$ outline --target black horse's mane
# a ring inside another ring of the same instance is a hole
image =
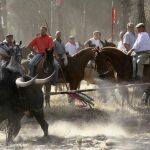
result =
[[[103,47],[100,51],[100,53],[109,54],[107,53],[112,54],[118,56],[128,55],[122,51],[121,50],[114,47]]]
[[[71,57],[77,57],[84,54],[85,53],[86,53],[92,49],[94,48],[92,47],[87,47],[89,48],[82,49]]]

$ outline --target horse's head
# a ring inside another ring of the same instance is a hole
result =
[[[109,78],[112,77],[110,78],[114,77],[114,71],[111,64],[111,60],[108,58],[110,57],[108,57],[104,54],[103,53],[100,49],[97,53],[97,55],[95,59],[95,62],[97,67],[97,71],[99,75],[100,78]]]
[[[54,59],[53,55],[54,49],[50,50],[45,49],[47,50],[45,50],[44,58],[44,62],[43,66],[44,64],[43,68],[44,66],[44,70],[46,73],[50,73],[54,70],[54,66],[53,63]]]
[[[50,50],[47,49],[45,50],[46,52],[44,56],[46,61],[51,62],[53,62],[54,59],[53,56],[54,49]]]
[[[22,41],[21,41],[18,43],[17,44],[14,40],[14,46],[10,51],[11,58],[12,57],[14,57],[15,61],[19,63],[21,63],[22,55],[22,51],[21,44],[22,46]]]

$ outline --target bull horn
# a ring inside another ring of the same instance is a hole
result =
[[[18,87],[25,87],[31,85],[33,82],[34,84],[34,82],[37,77],[36,75],[35,77],[28,81],[24,81],[23,77],[17,78],[15,82]]]
[[[42,79],[35,79],[35,83],[38,84],[44,84],[50,81],[51,81],[52,78],[56,71],[54,71],[51,75],[46,78]]]

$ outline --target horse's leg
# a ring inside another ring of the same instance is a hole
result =
[[[70,82],[70,90],[77,90],[77,89],[80,84],[81,83],[77,81],[74,81]],[[68,97],[68,102],[70,103],[75,100],[74,98],[70,97]]]
[[[44,99],[44,100],[46,104],[46,106],[49,106],[50,108],[50,97],[51,85],[50,84],[46,84],[45,86]]]
[[[146,105],[150,105],[150,100],[149,102],[150,98],[150,85],[144,92],[142,96],[142,102]]]
[[[43,109],[37,112],[38,111],[32,111],[33,114],[37,121],[40,125],[44,133],[44,136],[47,137],[48,137],[48,123],[45,121],[44,116]]]
[[[119,88],[119,91],[122,97],[122,102],[121,107],[122,109],[124,107],[125,99],[129,105],[129,95],[128,88],[124,86],[123,86]]]

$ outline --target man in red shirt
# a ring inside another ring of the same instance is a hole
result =
[[[34,55],[29,64],[30,74],[30,76],[34,76],[34,69],[37,64],[42,58],[43,54],[44,54],[46,49],[50,51],[52,50],[53,46],[53,41],[52,37],[47,34],[47,27],[43,26],[42,25],[40,32],[40,34],[39,34],[29,43],[28,48],[32,49],[34,54]],[[56,70],[55,78],[57,79],[58,75],[58,63],[55,59],[54,61],[54,66]]]

